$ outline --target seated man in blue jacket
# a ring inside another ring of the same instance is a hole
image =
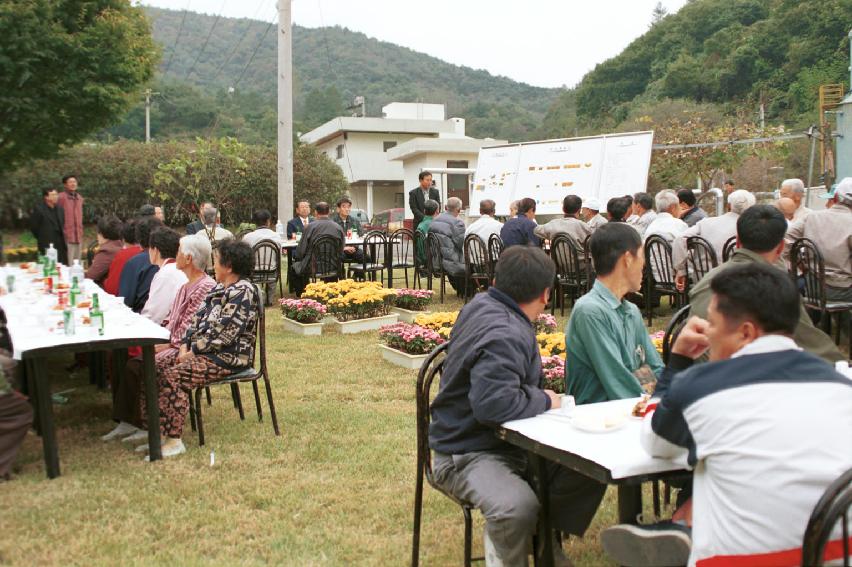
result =
[[[540,389],[543,376],[538,346],[532,323],[546,308],[556,267],[544,252],[536,248],[518,246],[505,250],[496,265],[495,284],[485,293],[478,294],[461,312],[453,329],[438,393],[432,405],[429,443],[433,453],[434,480],[448,492],[478,508],[486,518],[485,541],[487,565],[521,566],[527,564],[527,544],[536,527],[539,505],[535,492],[528,483],[529,471],[525,452],[497,438],[494,432],[496,426],[507,421],[532,417],[560,405],[561,398],[552,391]],[[551,493],[551,512],[556,527],[566,533],[582,535],[593,517],[605,490],[604,485],[554,465],[548,469]],[[555,553],[558,564],[569,564],[557,546]]]
[[[518,211],[516,216],[507,220],[504,224],[500,232],[500,236],[503,242],[505,248],[517,245],[534,246],[538,247],[541,243],[540,238],[533,233],[537,225],[535,221],[536,207],[536,201],[531,198],[522,198],[518,203]]]

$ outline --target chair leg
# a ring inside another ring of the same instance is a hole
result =
[[[253,390],[258,416],[258,420],[262,422],[262,410],[259,393],[259,389],[257,384],[257,380],[253,380],[252,383]]]
[[[195,390],[196,417],[198,434],[199,436],[199,445],[204,447],[205,443],[205,438],[204,434],[202,413],[201,406],[201,388]]]
[[[212,404],[211,392],[209,387],[205,387],[206,397],[208,407],[209,406],[213,405]]]
[[[245,418],[244,411],[241,399],[241,395],[239,385],[240,384],[236,382],[232,384],[233,391],[239,415],[242,422]]]
[[[191,389],[188,394],[189,413],[189,417],[191,428],[193,432],[197,431],[195,405],[195,392]]]
[[[649,282],[646,286],[646,296],[645,298],[646,310],[648,321],[648,327],[650,328],[652,325],[653,314],[652,309],[652,299],[653,289]]]
[[[469,508],[463,506],[465,528],[464,541],[464,563],[465,567],[471,567],[472,561],[472,516]]]
[[[280,432],[275,407],[271,390],[271,385],[268,377],[264,376],[265,387],[267,395],[267,399],[272,420],[274,431],[276,436],[280,436]]]
[[[236,385],[234,384],[230,384],[230,388],[232,397],[232,402],[235,409],[239,409],[238,397],[237,399],[238,394],[236,390]]]
[[[653,511],[656,518],[660,518],[660,512],[661,508],[660,503],[660,498],[659,481],[652,481],[652,495]]]
[[[412,550],[411,567],[419,567],[419,552],[420,536],[423,492],[423,479],[424,473],[421,465],[418,461],[418,469],[416,477],[413,526],[412,539]]]

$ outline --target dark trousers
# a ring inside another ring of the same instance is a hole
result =
[[[13,462],[28,430],[32,426],[33,416],[32,409],[28,401],[21,394],[14,393],[0,395],[0,478],[4,477],[9,474]]]
[[[143,368],[143,361],[141,357],[136,357],[128,360],[125,367],[125,371],[119,380],[113,380],[112,388],[113,392],[113,419],[118,422],[126,422],[140,428],[143,424],[140,403],[141,393],[144,385]]]

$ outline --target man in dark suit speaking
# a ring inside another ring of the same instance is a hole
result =
[[[432,186],[433,175],[427,171],[422,171],[419,175],[420,186],[409,191],[409,206],[414,216],[413,227],[415,231],[425,215],[425,202],[430,199],[440,203],[440,195],[437,189]]]

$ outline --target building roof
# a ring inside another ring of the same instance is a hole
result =
[[[398,145],[388,150],[387,155],[388,160],[404,160],[422,153],[461,153],[478,154],[482,147],[506,144],[507,140],[481,139],[466,137],[418,137]]]
[[[436,136],[442,133],[453,133],[456,127],[452,119],[446,120],[400,119],[372,117],[337,117],[301,136],[300,141],[314,145],[322,143],[348,132],[387,133],[400,133],[427,136]]]

